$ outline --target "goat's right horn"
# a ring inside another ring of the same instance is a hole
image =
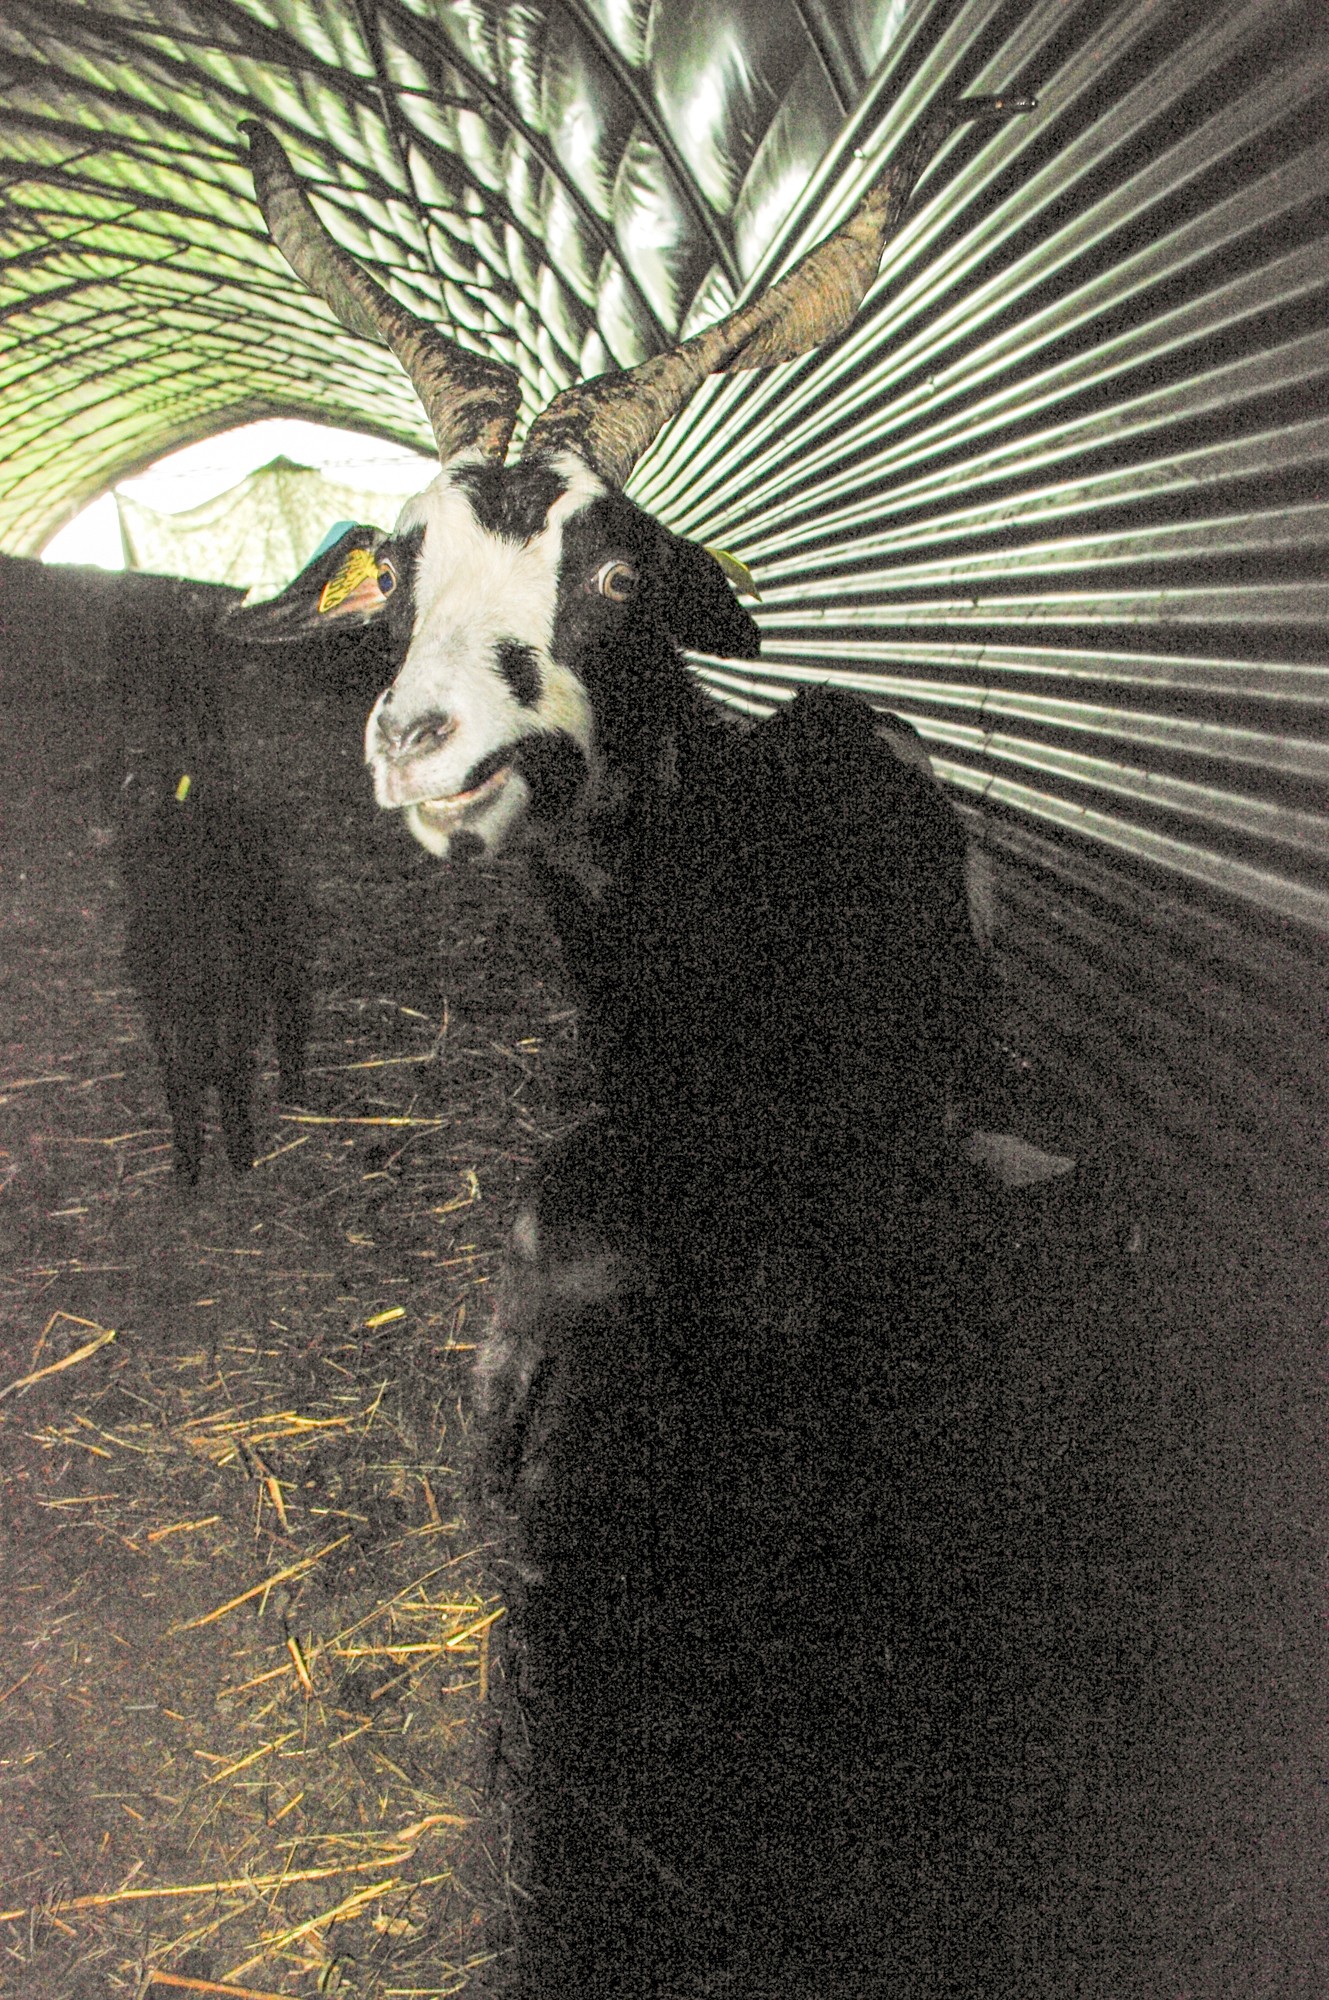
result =
[[[328,232],[315,212],[281,145],[263,124],[248,119],[239,128],[248,138],[255,191],[273,242],[310,291],[324,300],[348,330],[387,345],[404,367],[427,413],[443,462],[470,446],[501,462],[506,453],[519,409],[520,384],[514,369],[463,349],[392,298]]]
[[[842,333],[850,324],[878,270],[886,241],[898,226],[922,168],[953,123],[974,118],[989,121],[1035,108],[1032,98],[1007,96],[953,100],[925,121],[866,194],[841,228],[816,246],[774,286],[684,342],[625,371],[610,372],[562,392],[532,424],[522,450],[523,459],[564,449],[580,457],[606,480],[621,487],[642,454],[708,375],[732,369],[758,369],[799,357]]]

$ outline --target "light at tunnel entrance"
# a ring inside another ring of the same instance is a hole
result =
[[[387,440],[295,419],[269,419],[222,433],[164,457],[142,473],[123,480],[84,509],[51,539],[42,553],[43,562],[89,564],[112,570],[139,569],[266,591],[276,590],[308,560],[334,521],[353,517],[390,529],[404,500],[427,484],[438,468],[433,460]]]

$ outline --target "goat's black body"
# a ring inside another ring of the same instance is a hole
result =
[[[173,1127],[176,1171],[186,1184],[196,1184],[201,1170],[206,1095],[215,1086],[227,1160],[235,1172],[249,1170],[255,1150],[252,1110],[255,1050],[272,1021],[283,1098],[296,1102],[302,1097],[308,1005],[307,975],[291,902],[266,828],[225,794],[196,802],[167,799],[123,839],[120,862],[128,896],[125,966],[140,998],[159,1063]]]
[[[176,1173],[187,1186],[200,1179],[207,1091],[215,1087],[227,1158],[234,1172],[247,1171],[255,1153],[252,1107],[255,1049],[272,1023],[283,1097],[297,1101],[302,1094],[310,992],[303,915],[286,880],[276,836],[259,812],[242,802],[223,731],[220,692],[227,650],[211,631],[211,619],[182,594],[179,605],[160,607],[154,619],[132,598],[113,638],[111,731],[99,778],[126,898],[125,967],[140,1000],[163,1079],[172,1124]]]
[[[970,1852],[1000,1761],[1003,1515],[989,1318],[976,1273],[963,1194],[940,1177],[921,1187],[894,1187],[875,1216],[864,1188],[852,1210],[832,1216],[804,1185],[809,1209],[785,1240],[737,1241],[717,1215],[664,1261],[622,1242],[619,1285],[605,1294],[538,1272],[525,1299],[520,1266],[507,1279],[506,1328],[529,1334],[540,1357],[498,1471],[515,1518],[498,1549],[514,1549],[526,1579],[512,1589],[516,1659],[532,1746],[527,1827],[535,1902],[524,1936],[526,1991],[603,1997],[706,1993],[705,1979],[728,1976],[737,1992],[800,1996],[873,1991],[873,1976],[939,1968],[986,1889],[992,1854]],[[587,1173],[597,1174],[611,1246],[622,1159],[617,1135],[599,1129],[547,1168],[537,1201],[557,1259],[559,1224],[585,1246]]]
[[[861,1184],[875,1202],[896,1171],[911,1172],[941,1144],[946,1108],[966,1095],[988,1057],[984,970],[969,930],[964,874],[965,838],[953,810],[929,780],[880,744],[867,706],[842,696],[806,694],[750,734],[703,724],[678,733],[676,790],[635,802],[621,833],[603,898],[574,945],[602,1101],[617,1124],[646,1141],[650,1172],[673,1175],[662,1212],[672,1235],[678,1201],[699,1175],[730,1229],[745,1210],[761,1232],[796,1226],[805,1204],[832,1214]]]
[[[489,1360],[480,1480],[526,1582],[516,1627],[534,1736],[532,1838],[538,1897],[526,1944],[532,1991],[643,1995],[727,1972],[743,1993],[850,1991],[889,1933],[899,1966],[918,1907],[909,1870],[945,1867],[944,1785],[924,1739],[968,1736],[960,1684],[990,1629],[993,1606],[957,1580],[980,1542],[989,1373],[983,1324],[973,1322],[974,1188],[947,1127],[990,1065],[987,976],[968,923],[963,828],[934,783],[880,742],[865,704],[812,692],[753,730],[724,722],[683,679],[660,674],[661,712],[633,719],[613,768],[623,782],[588,828],[579,881],[552,851],[539,876],[578,985],[601,1112],[545,1161],[512,1257]],[[958,1740],[949,1758],[958,1800],[973,1778]]]
[[[334,616],[381,616],[400,641],[400,667],[365,731],[376,796],[440,860],[524,850],[578,987],[597,1112],[543,1162],[518,1223],[493,1325],[478,1357],[475,1486],[512,1593],[514,1646],[531,1730],[530,1879],[523,1976],[530,1994],[632,2000],[659,1993],[805,1996],[870,1992],[882,1964],[932,1998],[928,1939],[968,1896],[965,1861],[988,1757],[979,1721],[1000,1622],[989,1588],[1000,1521],[988,1503],[993,1379],[979,1212],[964,1142],[993,1067],[987,971],[969,919],[964,830],[912,732],[846,695],[809,691],[756,727],[725,716],[689,678],[678,647],[755,658],[759,634],[712,553],[678,539],[568,453],[547,465],[446,466],[389,537],[357,527],[274,603],[242,612],[245,632],[280,640]]]

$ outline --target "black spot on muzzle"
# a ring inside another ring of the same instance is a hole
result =
[[[554,820],[574,805],[587,775],[586,755],[574,740],[563,732],[532,734],[489,752],[467,771],[460,792],[473,792],[506,765],[525,780],[530,793],[529,811],[535,819]]]
[[[533,647],[514,639],[505,639],[498,642],[495,656],[498,669],[517,702],[523,707],[534,708],[539,702],[543,686],[538,655]]]
[[[468,793],[477,789],[498,771],[508,765],[516,763],[515,746],[508,744],[490,752],[469,769],[460,788],[461,793]]]

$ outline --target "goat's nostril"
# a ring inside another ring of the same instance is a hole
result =
[[[402,747],[401,732],[389,717],[379,714],[374,725],[372,755],[379,755],[389,762],[395,762],[401,754]]]
[[[431,710],[409,719],[389,714],[385,705],[380,705],[374,729],[383,755],[396,760],[409,760],[438,749],[456,733],[458,725],[451,715],[441,710]]]
[[[457,725],[451,716],[441,711],[433,711],[418,718],[399,733],[398,748],[413,755],[438,748],[455,733]]]

